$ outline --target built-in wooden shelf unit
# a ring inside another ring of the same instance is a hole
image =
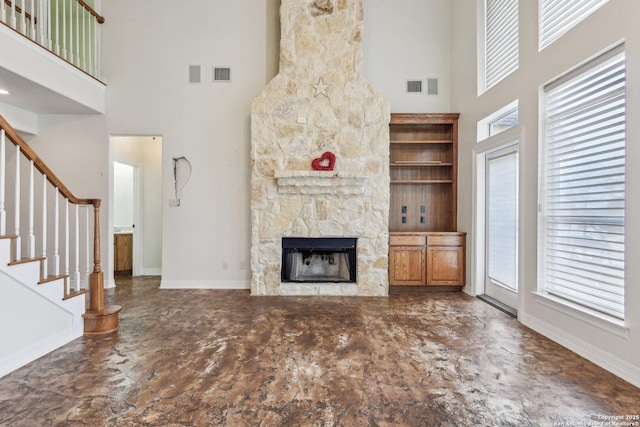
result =
[[[390,172],[391,192],[390,215],[390,269],[389,276],[391,285],[427,287],[432,286],[446,286],[461,287],[464,283],[465,233],[457,232],[457,181],[458,113],[437,114],[420,113],[416,114],[392,114],[390,125]]]

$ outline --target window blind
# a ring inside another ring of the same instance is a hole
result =
[[[518,0],[486,0],[485,9],[485,91],[496,84],[518,68],[519,57],[518,11]]]
[[[489,279],[517,292],[517,271],[518,211],[517,207],[518,199],[518,152],[512,147],[507,150],[501,150],[495,154],[489,154],[486,161],[487,179],[487,195],[486,212],[487,222],[486,226],[487,246],[487,275]]]
[[[609,0],[539,0],[539,49],[541,50],[559,38],[580,22],[607,2]]]
[[[597,311],[619,318],[624,320],[625,202],[625,122],[626,118],[625,75],[625,52],[619,47],[545,87],[546,124],[545,128],[543,202],[544,234],[543,261],[544,291]]]

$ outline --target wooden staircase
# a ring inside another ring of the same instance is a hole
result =
[[[28,258],[17,260],[16,261],[14,256],[15,240],[18,237],[14,235],[7,235],[5,236],[0,236],[0,240],[9,240],[9,257],[7,265],[8,267],[28,264],[36,264],[39,272],[39,278],[36,283],[40,285],[57,282],[60,286],[63,292],[62,301],[88,294],[88,290],[84,289],[77,290],[71,290],[68,285],[69,275],[50,276],[46,276],[43,269],[45,257]],[[0,258],[0,262],[6,261]],[[10,274],[11,269],[8,269]]]
[[[12,127],[0,115],[0,320],[4,328],[12,328],[13,319],[4,319],[2,312],[11,311],[14,316],[29,319],[28,311],[37,306],[57,317],[65,332],[55,339],[42,338],[50,346],[52,342],[62,343],[83,334],[91,336],[108,334],[118,331],[120,306],[105,305],[104,288],[104,275],[101,268],[100,241],[100,199],[81,199],[74,196]],[[18,344],[29,347],[30,343],[21,343],[20,331],[0,330],[0,338],[12,337],[17,344],[8,350],[0,345],[0,362],[4,362],[8,352],[38,354],[30,350],[23,352]],[[10,303],[13,295],[26,306],[17,308]],[[16,324],[34,333],[36,326],[26,320],[27,325]],[[39,178],[42,183],[37,189],[35,183]],[[41,321],[41,313],[33,313]],[[80,259],[84,258],[84,271]],[[8,233],[9,224],[14,228]]]

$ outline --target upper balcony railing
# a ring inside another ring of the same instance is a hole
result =
[[[0,21],[72,64],[96,78],[100,79],[100,26],[105,20],[96,10],[99,6],[99,0],[0,0]]]

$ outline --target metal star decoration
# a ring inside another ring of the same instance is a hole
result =
[[[319,95],[323,95],[328,98],[328,94],[327,91],[328,89],[331,85],[324,83],[323,79],[319,77],[319,80],[317,84],[310,85],[314,88],[316,92],[315,91],[314,97],[316,97]]]

